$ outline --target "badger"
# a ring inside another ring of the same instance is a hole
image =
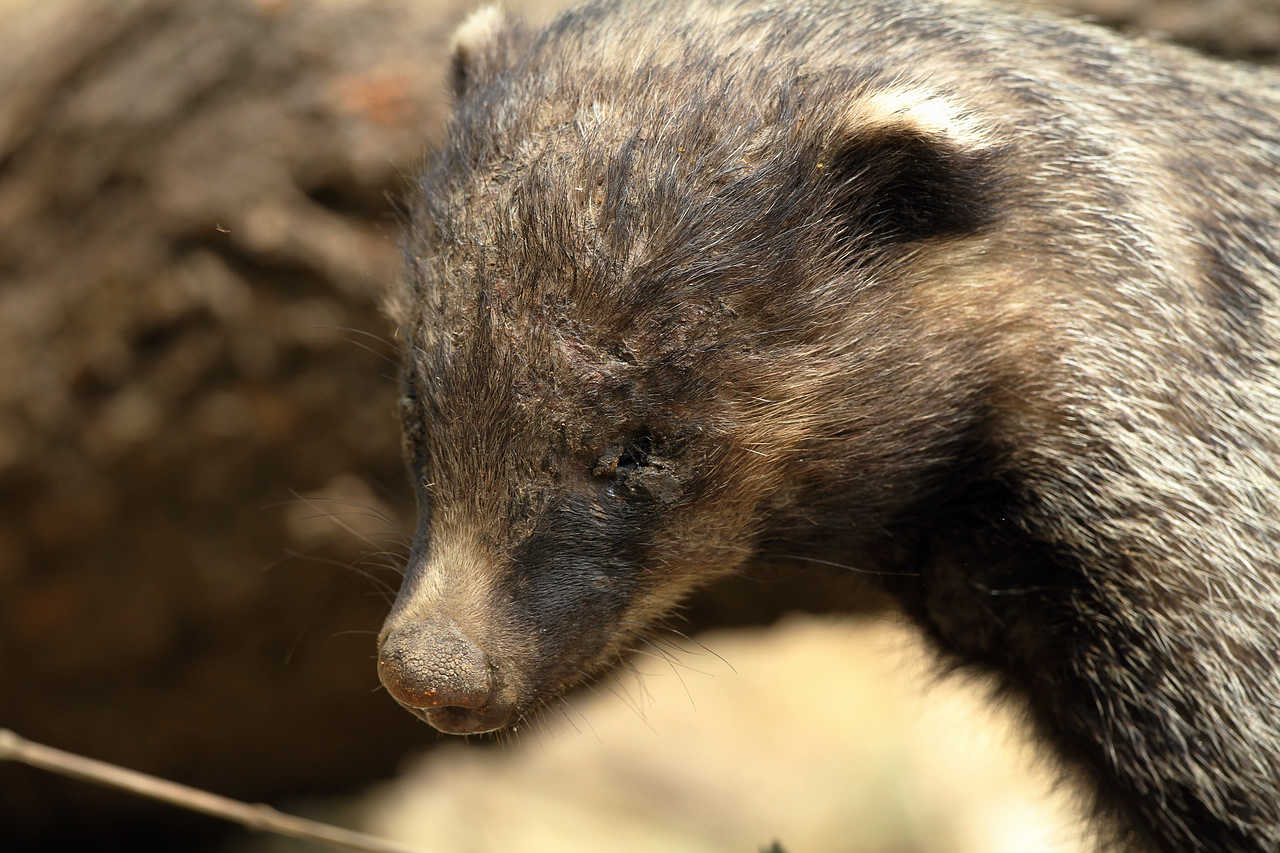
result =
[[[401,404],[405,448],[420,511],[403,585],[379,637],[379,677],[395,700],[444,733],[479,733],[510,726],[617,660],[691,592],[722,576],[767,564],[800,574],[833,564],[889,595],[949,661],[994,673],[1070,766],[1080,768],[1135,847],[1165,851],[1280,850],[1280,74],[978,0],[613,0],[582,5],[537,32],[492,7],[473,14],[454,38],[450,80],[456,99],[448,134],[411,189],[404,240],[408,279],[391,304],[405,347]]]

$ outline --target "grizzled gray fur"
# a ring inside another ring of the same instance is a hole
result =
[[[984,1],[595,2],[532,34],[492,9],[477,13],[456,36],[452,81],[458,98],[449,135],[415,189],[406,241],[410,284],[393,309],[407,346],[403,400],[406,443],[422,514],[402,591],[380,637],[379,672],[394,698],[444,732],[481,732],[513,724],[617,659],[691,590],[749,565],[848,564],[853,581],[881,584],[949,658],[996,672],[1066,759],[1088,772],[1136,845],[1167,851],[1280,850],[1280,78],[1049,18],[1024,17]]]

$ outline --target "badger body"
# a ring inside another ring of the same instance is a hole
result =
[[[887,589],[947,657],[997,673],[1065,758],[1084,769],[1138,846],[1171,851],[1280,850],[1280,77],[1051,18],[1024,16],[989,3],[922,0],[638,2],[587,4],[534,33],[490,9],[475,14],[456,36],[452,80],[457,100],[448,138],[414,187],[405,239],[409,281],[392,306],[406,349],[402,405],[406,450],[420,502],[420,526],[401,591],[379,639],[379,673],[394,698],[444,732],[471,733],[509,726],[617,659],[690,591],[750,565],[849,566],[850,581]]]

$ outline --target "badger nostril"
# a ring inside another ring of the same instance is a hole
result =
[[[378,671],[380,680],[394,698],[408,707],[420,709],[444,708],[479,709],[489,702],[494,687],[487,658],[480,649],[452,625],[424,625],[411,623],[389,631],[379,648]]]

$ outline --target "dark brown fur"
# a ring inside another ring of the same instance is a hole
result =
[[[416,190],[407,241],[411,283],[395,311],[408,342],[403,419],[423,519],[405,583],[380,640],[380,672],[395,697],[447,732],[505,726],[611,662],[689,590],[755,562],[850,564],[888,589],[947,655],[997,671],[1064,754],[1084,767],[1142,844],[1170,852],[1280,849],[1280,382],[1280,79],[1066,22],[1018,16],[986,3],[890,0],[765,5],[705,0],[690,5],[641,2],[587,5],[533,35],[495,15],[474,20],[459,37],[453,79],[460,92],[449,138]]]

